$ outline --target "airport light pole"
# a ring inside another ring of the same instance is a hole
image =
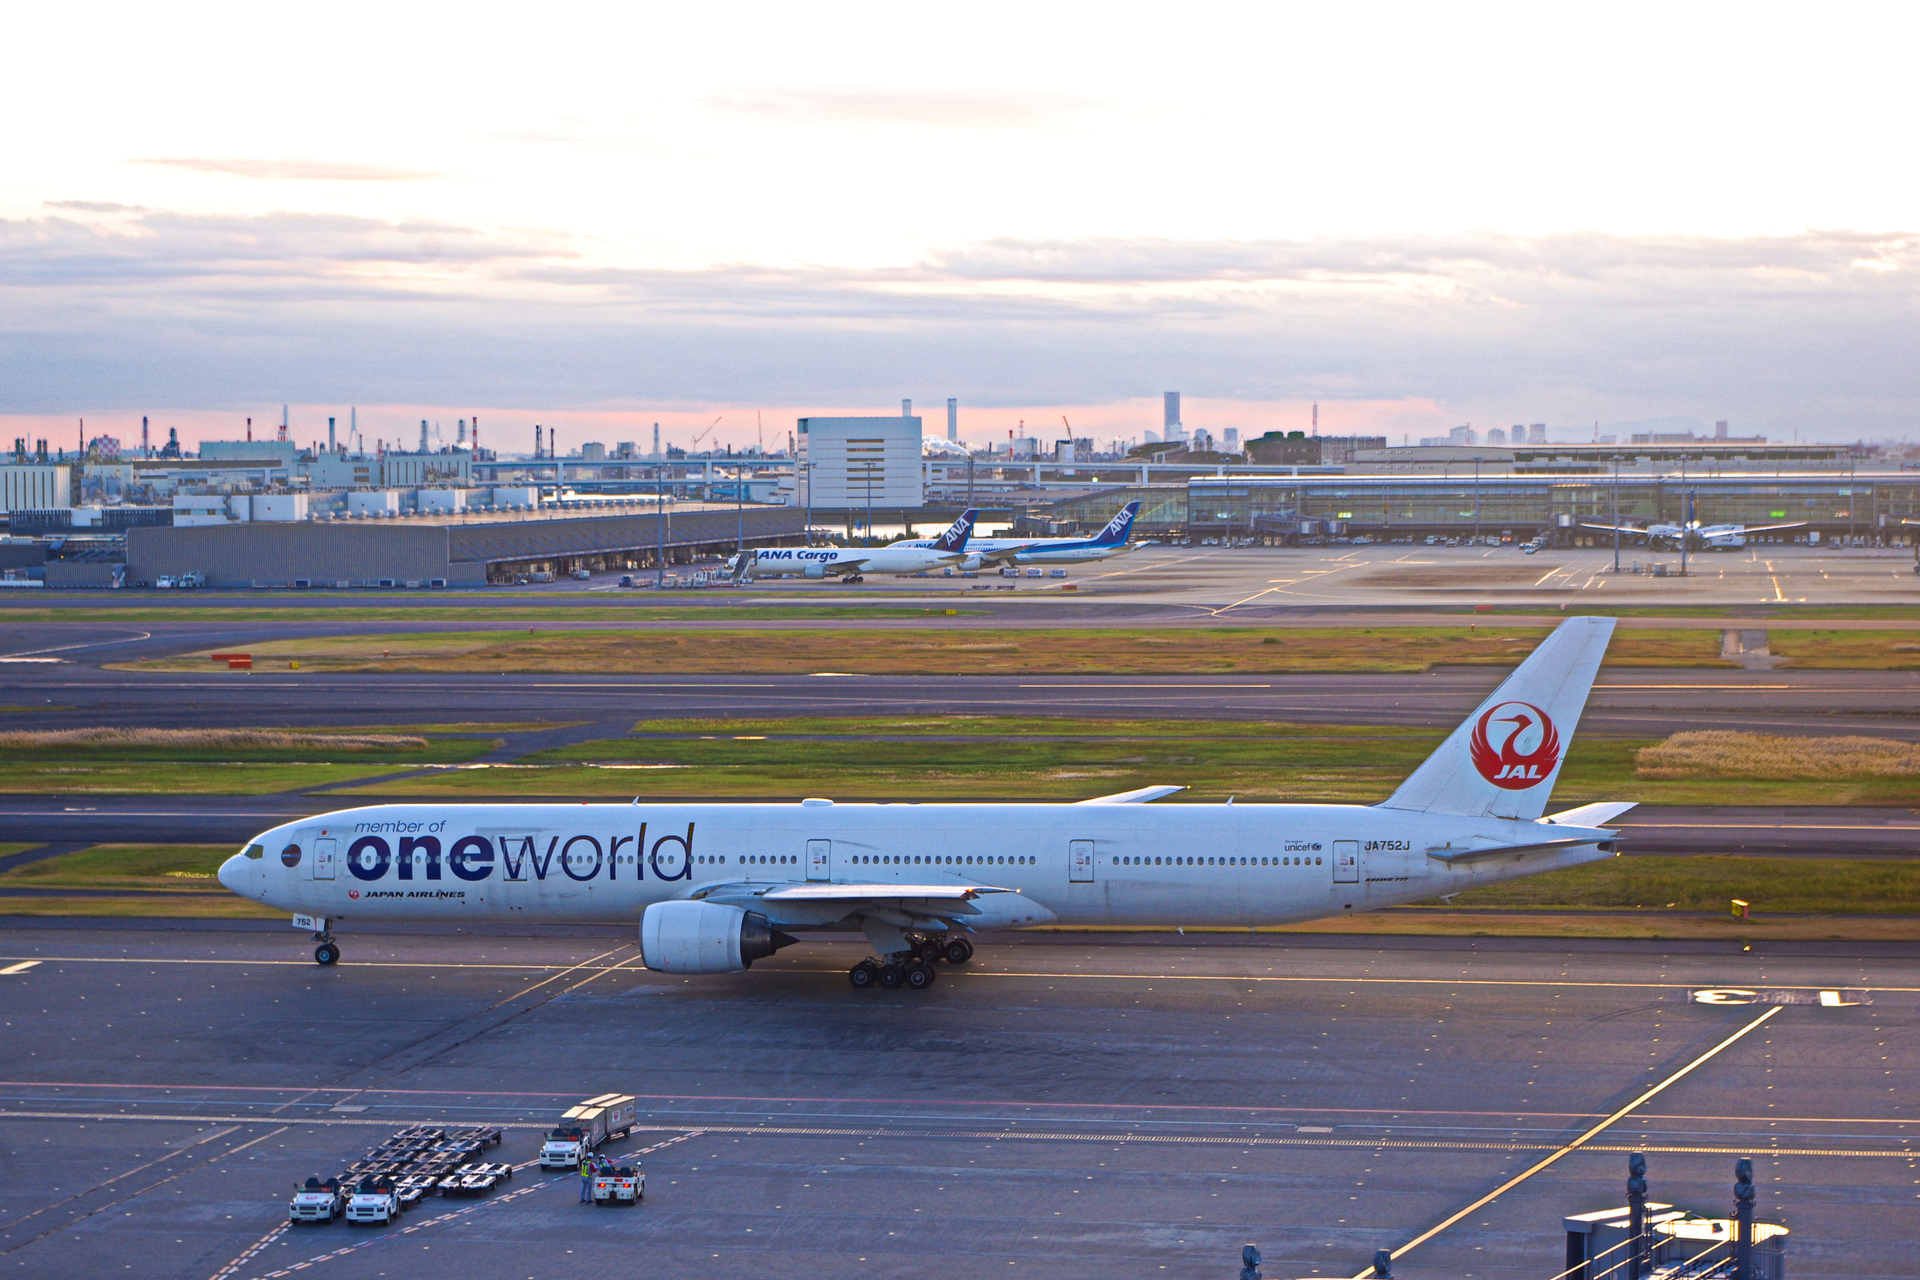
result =
[[[664,561],[666,546],[664,505],[665,469],[664,454],[656,464],[657,522],[656,586],[660,589],[664,589]]]
[[[1481,458],[1477,454],[1473,459],[1474,465],[1474,528],[1473,539],[1475,544],[1480,543],[1481,533],[1480,470]]]
[[[1616,454],[1612,458],[1614,472],[1612,490],[1612,518],[1614,549],[1614,557],[1613,572],[1617,574],[1620,570],[1620,559],[1621,539],[1619,501],[1619,487],[1621,456]]]

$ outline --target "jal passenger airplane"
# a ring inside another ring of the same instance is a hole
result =
[[[1614,856],[1617,833],[1604,826],[1633,804],[1593,804],[1546,817],[1545,810],[1615,622],[1608,618],[1566,619],[1387,800],[1377,805],[1275,804],[1148,805],[1181,787],[1162,786],[1070,804],[840,804],[818,797],[793,804],[476,804],[427,801],[341,810],[269,829],[220,867],[220,881],[234,892],[294,914],[294,927],[313,932],[319,964],[340,958],[333,926],[360,921],[637,923],[645,966],[666,973],[715,974],[744,970],[809,931],[863,931],[875,952],[848,973],[855,988],[931,985],[937,961],[965,963],[974,931],[1052,925],[1269,926],[1329,917],[1425,899]]]

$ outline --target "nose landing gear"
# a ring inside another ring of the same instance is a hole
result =
[[[339,959],[342,952],[330,930],[330,920],[319,920],[319,929],[312,934],[313,940],[319,943],[314,952],[314,959],[320,966],[333,966]]]
[[[880,958],[868,957],[852,967],[848,975],[849,982],[856,990],[867,990],[876,987],[892,990],[904,985],[916,992],[931,988],[937,977],[936,964],[943,960],[950,965],[964,965],[974,954],[973,944],[963,936],[908,935],[909,948]]]

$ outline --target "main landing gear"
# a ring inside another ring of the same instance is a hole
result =
[[[867,958],[852,967],[848,975],[850,984],[861,991],[877,987],[892,990],[903,985],[918,992],[932,986],[936,977],[935,965],[941,961],[954,965],[963,965],[970,960],[974,952],[973,944],[967,938],[952,935],[934,936],[910,936],[909,949],[891,954],[881,959]]]
[[[864,582],[863,575],[857,574],[844,575],[841,580],[842,584],[856,584]]]

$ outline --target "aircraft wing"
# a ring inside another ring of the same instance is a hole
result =
[[[947,900],[965,904],[981,893],[1010,892],[996,887],[948,884],[913,885],[909,884],[885,884],[808,883],[784,885],[757,895],[765,901],[830,901]]]
[[[1644,528],[1628,525],[1617,525],[1599,523],[1583,522],[1579,525],[1580,528],[1605,532],[1615,532],[1639,535],[1648,532]]]
[[[1075,803],[1082,805],[1138,804],[1152,801],[1185,789],[1185,785],[1157,785],[1126,792],[1083,800]]]
[[[1742,535],[1760,532],[1805,527],[1807,522],[1803,521],[1763,525],[1746,525],[1740,527],[1739,531]]]

